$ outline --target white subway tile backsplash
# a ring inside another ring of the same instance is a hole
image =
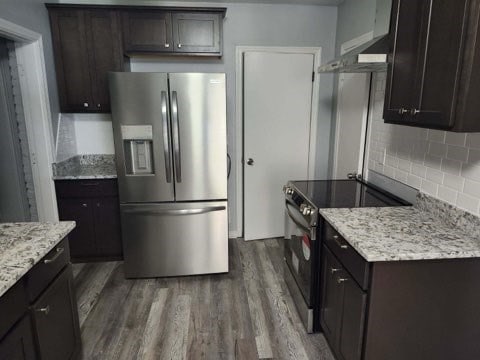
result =
[[[448,145],[447,147],[447,151],[446,158],[448,159],[466,162],[468,157],[468,148],[452,145]]]
[[[395,125],[385,124],[382,118],[384,86],[384,80],[377,81],[379,76],[375,74],[374,88],[376,99],[371,112],[373,120],[369,122],[370,140],[368,146],[368,163],[369,168],[442,200],[480,216],[480,133],[457,133]]]
[[[475,149],[471,148],[469,150],[468,159],[468,163],[475,165],[480,166],[480,151],[479,149]]]
[[[457,191],[462,191],[464,186],[465,180],[466,179],[462,177],[449,174],[445,174],[443,182],[443,185]]]
[[[430,142],[428,153],[428,154],[439,157],[445,157],[445,156],[447,152],[447,145],[443,144],[444,143]]]
[[[446,134],[445,143],[450,145],[465,146],[466,142],[466,134],[464,133],[458,133],[450,132],[446,132]]]
[[[467,147],[476,148],[480,148],[480,133],[470,133],[466,135],[466,143]]]
[[[456,204],[459,207],[465,210],[469,211],[473,213],[478,213],[480,201],[480,199],[469,196],[459,192]]]
[[[471,180],[478,181],[480,182],[480,166],[476,166],[469,164],[464,163],[462,166],[461,176]]]
[[[435,142],[444,143],[445,141],[445,131],[441,131],[432,129],[429,129],[428,132],[428,140]]]
[[[422,180],[421,186],[420,190],[421,190],[425,193],[436,197],[437,195],[438,188],[438,184],[436,184],[430,181],[423,179]]]
[[[472,180],[466,179],[465,182],[463,191],[464,193],[480,199],[480,182],[477,182]]]
[[[431,168],[427,168],[426,175],[426,179],[431,181],[437,184],[442,184],[443,182],[444,175],[441,171],[435,170]]]
[[[455,175],[459,176],[461,172],[462,162],[454,160],[451,160],[443,158],[441,164],[441,171],[442,171],[448,174]]]
[[[438,198],[442,200],[451,204],[455,204],[457,199],[458,193],[458,192],[447,187],[441,186],[439,186],[438,191]]]

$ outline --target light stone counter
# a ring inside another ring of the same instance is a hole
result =
[[[40,223],[36,222],[20,223],[0,223],[0,297],[7,291],[64,238],[75,228],[75,221],[63,221],[58,223]]]

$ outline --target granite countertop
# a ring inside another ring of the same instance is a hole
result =
[[[101,179],[108,179],[117,178],[114,155],[78,155],[53,165],[53,180]]]
[[[19,223],[0,223],[0,297],[7,291],[66,236],[75,228],[75,221],[63,221],[58,223],[41,223],[37,222]]]
[[[353,248],[369,262],[411,260],[466,258],[480,257],[480,219],[450,206],[439,205],[439,201],[430,199],[422,193],[417,205],[410,207],[402,207],[335,209],[320,209],[321,214],[345,239]]]

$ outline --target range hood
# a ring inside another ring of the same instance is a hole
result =
[[[365,43],[342,55],[338,58],[320,66],[317,71],[321,73],[342,72],[349,72],[351,73],[385,71],[387,68],[388,37],[392,5],[392,0],[376,0],[375,21],[373,33],[373,39]]]

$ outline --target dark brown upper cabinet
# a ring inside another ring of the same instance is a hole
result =
[[[222,21],[225,10],[213,11],[207,11],[194,10],[186,12],[172,10],[140,9],[123,9],[122,14],[122,24],[125,52],[130,55],[140,54],[191,55],[222,56]]]
[[[384,116],[385,122],[390,123],[461,132],[473,132],[480,131],[480,115],[477,110],[477,101],[480,90],[480,47],[475,46],[480,30],[477,19],[480,13],[480,2],[465,0],[433,1],[394,0],[390,33],[392,38],[389,59]]]
[[[222,20],[221,14],[209,13],[179,13],[172,14],[173,29],[174,51],[181,53],[206,53],[221,54],[221,43],[222,33],[220,24]]]
[[[172,36],[172,17],[170,12],[145,10],[126,10],[122,12],[122,24],[124,40],[124,48],[127,53],[148,53],[153,52],[158,53],[167,52],[171,52],[173,47]]]
[[[103,9],[64,8],[46,5],[49,9],[55,59],[58,88],[61,112],[110,112],[107,72],[112,71],[122,71],[124,66],[124,60],[122,47],[119,16],[117,10]]]

